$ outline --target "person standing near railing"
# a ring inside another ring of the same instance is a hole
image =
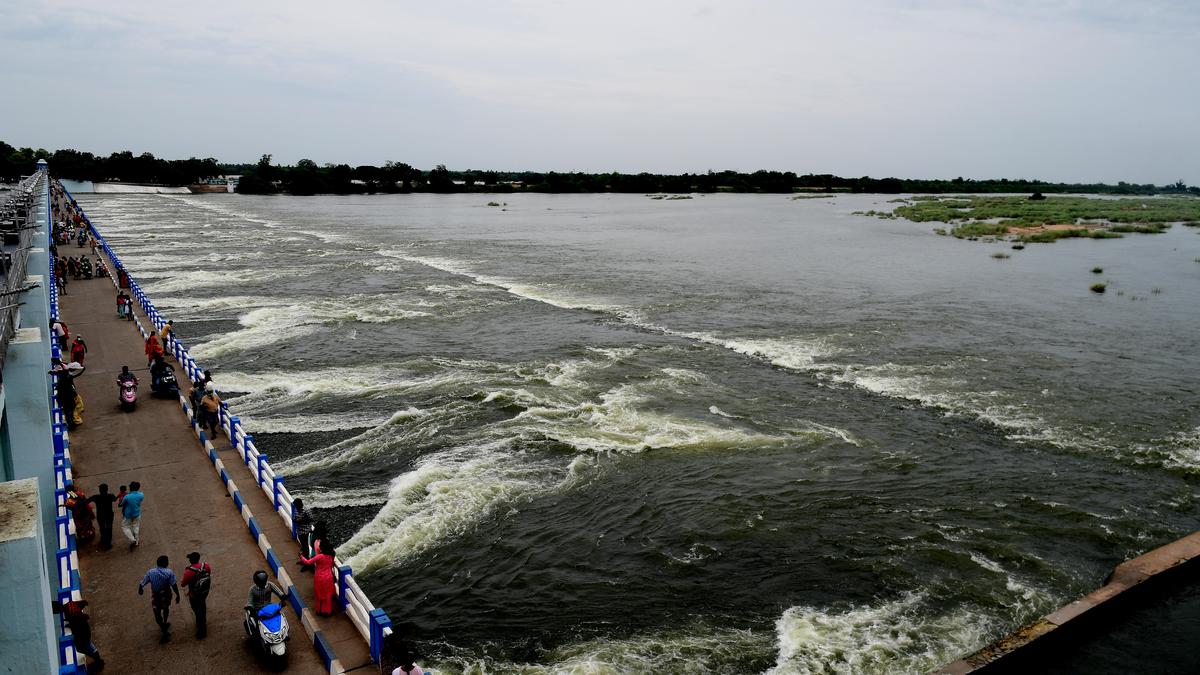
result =
[[[424,675],[425,671],[419,666],[415,664],[415,656],[411,649],[404,643],[399,633],[393,632],[384,638],[381,656],[379,663],[381,675]]]
[[[293,520],[295,532],[300,548],[300,557],[311,557],[313,553],[313,520],[311,514],[307,511],[301,498],[294,498],[293,503]]]
[[[168,349],[170,345],[170,339],[173,335],[173,320],[169,320],[163,327],[160,332],[160,341],[164,350]]]
[[[148,360],[147,366],[152,365],[156,357],[161,357],[163,354],[163,348],[159,343],[155,334],[151,333],[146,340],[144,350]]]
[[[63,366],[59,359],[52,359],[52,367],[49,372],[58,376],[56,385],[55,394],[58,403],[62,410],[69,429],[73,429],[82,423],[82,400],[77,391],[73,380],[84,372],[85,367],[81,365],[70,369]]]
[[[315,569],[313,581],[313,586],[316,605],[315,610],[318,615],[325,616],[333,615],[334,608],[333,598],[336,593],[336,586],[333,572],[335,553],[334,547],[325,539],[321,539],[317,544],[319,551],[311,557],[307,558],[301,556],[301,562],[306,565],[313,565]]]
[[[218,435],[221,400],[217,394],[213,384],[210,382],[205,385],[205,394],[200,403],[204,413],[204,421],[203,425],[209,427],[209,437],[214,438]]]

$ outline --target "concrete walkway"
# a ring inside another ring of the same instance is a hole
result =
[[[175,401],[151,398],[142,341],[133,323],[116,318],[114,288],[107,279],[70,281],[67,295],[60,297],[60,311],[73,336],[82,334],[88,345],[87,372],[75,381],[85,403],[84,424],[69,433],[76,481],[90,497],[104,481],[114,494],[120,485],[139,480],[145,494],[139,546],[131,552],[116,519],[112,551],[99,551],[98,537],[79,546],[84,598],[89,601],[95,640],[111,672],[138,673],[170,672],[219,673],[266,671],[242,628],[243,608],[254,571],[269,568]],[[160,646],[148,595],[138,596],[137,584],[159,555],[169,555],[171,567],[180,579],[190,551],[198,551],[213,568],[213,586],[208,601],[208,637],[201,641],[194,638],[194,618],[186,599],[171,608],[172,641]],[[318,624],[345,671],[375,673],[365,642],[344,615],[320,619]],[[288,673],[317,674],[327,671],[298,619],[289,607],[286,613],[291,629]],[[242,492],[277,552],[299,552],[261,491],[248,488]],[[115,377],[126,364],[141,380],[136,411],[125,413],[118,408]],[[307,604],[314,607],[310,577],[290,567]],[[227,464],[237,470],[236,454],[222,436],[215,442]],[[61,249],[64,256],[77,254],[73,245]],[[235,480],[253,485],[250,480],[234,473]]]

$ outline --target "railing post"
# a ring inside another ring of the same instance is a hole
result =
[[[241,449],[244,462],[248,467],[250,460],[250,448],[253,444],[253,435],[245,434],[243,440]]]
[[[263,486],[264,479],[263,478],[265,467],[267,463],[267,455],[265,454],[259,454],[257,461],[257,482],[260,488]]]
[[[369,621],[370,649],[371,657],[376,663],[380,662],[385,630],[390,628],[392,624],[389,618],[384,610],[377,608],[369,611]]]
[[[275,510],[278,511],[281,499],[281,489],[284,483],[284,477],[276,475],[274,479],[273,484],[273,501]]]
[[[342,608],[345,609],[349,604],[349,594],[348,581],[352,576],[352,568],[349,566],[342,566],[338,568],[338,586],[339,598]]]
[[[240,417],[236,416],[229,416],[229,439],[232,446],[236,449],[240,445],[236,439],[235,430],[237,426],[240,426]]]

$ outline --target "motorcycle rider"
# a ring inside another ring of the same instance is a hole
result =
[[[162,355],[156,355],[150,369],[152,381],[151,388],[154,392],[159,392],[162,378],[165,372],[172,368],[165,361]]]
[[[247,614],[248,629],[256,629],[259,609],[271,603],[272,593],[280,599],[280,604],[286,603],[286,597],[281,589],[275,584],[269,580],[267,571],[259,570],[253,574],[253,585],[249,588],[247,604],[244,608]],[[255,635],[254,630],[250,632]]]
[[[117,377],[118,384],[122,384],[128,381],[132,381],[136,385],[138,382],[137,378],[131,373],[127,365],[122,367],[122,372]]]

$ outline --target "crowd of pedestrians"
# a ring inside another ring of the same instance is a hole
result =
[[[95,494],[88,496],[77,479],[67,492],[67,505],[75,522],[77,542],[85,545],[97,536],[96,554],[113,550],[113,532],[117,517],[131,554],[142,544],[141,520],[147,497],[139,481],[132,480],[111,493],[109,483],[100,483]],[[208,637],[207,603],[214,584],[214,567],[197,550],[186,554],[187,564],[176,575],[169,556],[161,554],[136,584],[139,596],[149,588],[151,611],[161,644],[171,641],[171,604],[180,604],[185,594],[192,613],[196,640]],[[60,293],[66,293],[67,278],[82,279],[110,273],[98,254],[96,240],[90,237],[78,207],[56,186],[54,200],[56,222],[52,252]],[[334,543],[324,522],[313,518],[301,499],[294,499],[295,529],[300,548],[297,564],[313,574],[314,612],[324,617],[338,612]],[[70,430],[83,423],[84,404],[74,382],[85,370],[90,347],[81,335],[72,335],[65,321],[54,320],[49,328],[65,357],[53,360],[50,371],[57,375],[55,394]],[[189,397],[195,423],[207,430],[209,439],[219,436],[222,402],[207,370],[192,382]],[[93,639],[87,600],[79,600],[56,607],[71,630],[77,650],[91,660],[88,672],[98,672],[105,664]],[[419,675],[423,673],[396,632],[385,643],[379,671],[385,675]],[[246,610],[252,614],[275,598],[286,604],[286,594],[261,570],[253,575],[247,596]],[[143,346],[149,368],[161,371],[171,353],[164,349],[174,338],[174,324],[169,321],[157,334],[148,335]],[[134,305],[127,291],[130,279],[118,264],[114,269],[118,283],[115,312],[120,320],[134,320]],[[57,248],[73,242],[79,247],[91,246],[95,264],[85,256],[59,256]],[[125,366],[120,377],[134,377]]]

